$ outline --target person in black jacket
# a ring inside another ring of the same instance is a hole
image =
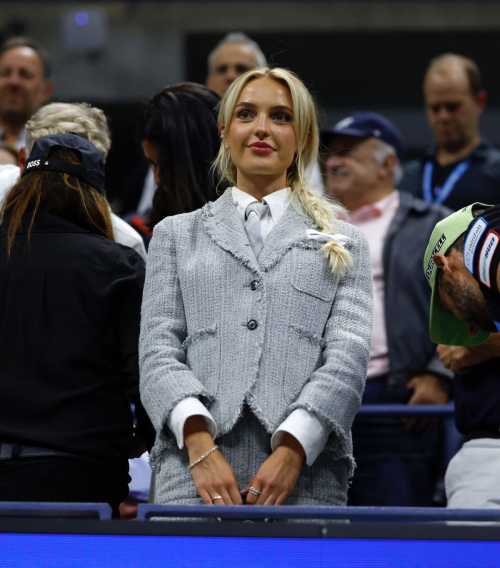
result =
[[[369,112],[359,112],[339,122],[334,128],[323,133],[323,141],[331,150],[327,160],[327,191],[351,212],[349,220],[364,232],[370,245],[374,283],[374,324],[366,387],[363,399],[363,404],[420,404],[444,403],[449,399],[445,377],[449,374],[440,362],[434,345],[428,337],[428,311],[429,291],[421,272],[421,259],[434,224],[449,213],[448,209],[428,204],[406,193],[395,190],[401,176],[402,138],[396,127],[383,116]],[[400,418],[358,418],[353,425],[353,445],[357,467],[349,494],[349,503],[353,505],[380,506],[430,506],[438,471],[440,446],[440,430],[437,425],[415,420],[404,423]]]
[[[114,242],[110,214],[104,191],[104,167],[101,153],[89,142],[73,133],[42,137],[35,142],[21,178],[5,199],[0,230],[0,501],[108,502],[118,516],[118,506],[128,493],[128,459],[134,441],[130,401],[135,402],[137,414],[146,427],[147,421],[139,399],[137,358],[141,300],[145,270],[142,258],[134,250]]]

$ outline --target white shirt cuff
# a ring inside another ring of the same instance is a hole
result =
[[[184,448],[184,426],[187,419],[194,415],[202,416],[205,422],[211,437],[215,438],[217,434],[217,426],[212,416],[205,406],[195,397],[189,397],[184,399],[176,405],[170,414],[167,423],[168,427],[172,431],[176,438],[179,449]]]
[[[273,451],[281,444],[284,434],[288,433],[295,437],[302,446],[306,455],[306,462],[308,466],[312,465],[325,446],[329,435],[326,423],[314,413],[304,409],[295,409],[288,417],[278,428],[273,435],[271,439],[271,447]]]

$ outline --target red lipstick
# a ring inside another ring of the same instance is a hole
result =
[[[248,146],[248,147],[252,152],[263,155],[268,154],[269,154],[275,151],[273,147],[268,144],[264,142],[255,142]]]

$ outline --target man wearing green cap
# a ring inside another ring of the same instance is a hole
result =
[[[494,207],[476,203],[449,216],[437,224],[431,236],[424,258],[424,271],[432,290],[430,317],[430,331],[431,339],[438,344],[470,346],[481,344],[488,339],[490,333],[498,331],[493,312],[498,311],[498,320],[500,320],[500,297],[499,288],[500,276],[497,272],[500,259],[499,237],[500,225],[500,206]]]
[[[466,443],[449,464],[445,481],[449,507],[500,507],[500,382],[499,377],[500,357],[500,323],[500,207],[474,203],[439,222],[433,230],[424,258],[424,272],[432,291],[430,313],[430,334],[432,341],[441,345],[439,349],[442,360],[454,370],[459,371],[454,383],[455,419],[458,430],[466,437]],[[468,375],[464,366],[453,369],[454,349],[468,354],[470,366],[474,365],[474,375]]]

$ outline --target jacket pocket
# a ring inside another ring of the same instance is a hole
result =
[[[292,257],[293,263],[291,271],[290,280],[292,286],[296,291],[301,292],[310,296],[329,303],[333,300],[336,290],[338,284],[339,276],[332,274],[329,264],[321,251],[316,249],[305,249],[297,248],[292,251]]]
[[[186,364],[196,377],[205,387],[209,393],[215,397],[218,389],[220,376],[220,356],[221,350],[220,339],[218,331],[218,324],[212,326],[203,328],[192,333],[187,336],[182,345],[186,353]]]

